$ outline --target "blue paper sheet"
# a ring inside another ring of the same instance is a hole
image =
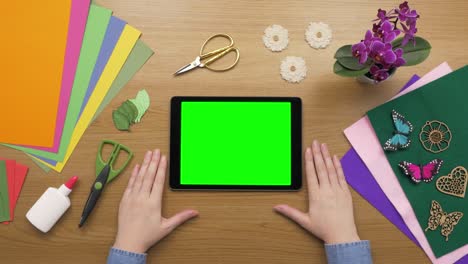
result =
[[[98,57],[97,62],[94,68],[92,75],[79,115],[80,117],[101,75],[113,51],[115,46],[118,41],[123,30],[126,24],[126,22],[116,17],[112,16],[104,39],[103,44]]]

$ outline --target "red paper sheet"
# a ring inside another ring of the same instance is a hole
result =
[[[29,168],[27,166],[17,163],[16,162],[15,177],[15,189],[13,201],[13,210],[10,210],[10,215],[12,216],[12,220],[13,220],[14,210],[15,208],[20,194]]]
[[[16,203],[22,188],[28,169],[28,167],[18,163],[14,160],[10,160],[0,157],[0,160],[5,160],[6,167],[7,173],[8,189],[9,197],[10,217],[10,221],[13,221],[14,217],[14,210],[16,206]],[[7,221],[2,224],[8,224],[9,222]]]

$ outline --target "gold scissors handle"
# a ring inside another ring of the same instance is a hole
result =
[[[215,34],[207,39],[203,44],[200,50],[200,60],[204,59],[209,58],[209,59],[201,63],[199,67],[204,67],[213,71],[221,72],[222,71],[226,71],[233,68],[238,62],[240,57],[240,53],[238,49],[234,47],[234,42],[231,36],[224,34]],[[236,52],[236,58],[233,64],[225,68],[219,69],[212,68],[208,66],[210,64],[229,53],[230,52]],[[217,37],[221,37],[226,38],[230,41],[229,45],[222,48],[217,49],[211,52],[203,53],[205,47],[208,42]]]

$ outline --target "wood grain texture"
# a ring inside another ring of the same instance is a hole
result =
[[[446,60],[455,69],[467,63],[468,23],[468,2],[462,0],[432,1],[417,0],[410,3],[421,13],[419,34],[430,41],[433,47],[430,58],[422,64],[411,68],[400,68],[392,80],[375,87],[359,84],[354,80],[335,76],[332,71],[334,51],[342,45],[357,42],[363,37],[379,7],[387,9],[397,5],[399,1],[315,0],[263,1],[188,0],[168,1],[140,0],[101,0],[97,3],[115,11],[115,15],[124,19],[143,32],[143,40],[155,50],[154,56],[112,102],[86,132],[62,173],[43,173],[25,154],[0,146],[0,156],[15,159],[31,168],[18,203],[15,221],[8,226],[0,226],[0,263],[103,263],[116,233],[116,217],[120,198],[128,179],[130,169],[107,189],[85,228],[78,230],[77,225],[95,172],[94,161],[98,145],[104,139],[112,139],[128,145],[136,154],[130,167],[141,161],[146,150],[158,147],[168,154],[169,138],[169,103],[172,96],[183,95],[278,96],[300,96],[303,101],[303,124],[304,146],[315,138],[328,143],[333,152],[342,155],[350,146],[341,131],[362,116],[366,111],[390,98],[414,73],[422,75]],[[325,263],[322,243],[291,222],[273,212],[271,207],[278,203],[287,203],[302,209],[306,209],[306,189],[293,193],[231,192],[174,192],[166,188],[164,196],[164,213],[167,217],[184,208],[194,208],[201,212],[200,217],[182,226],[149,252],[149,263],[308,263]],[[356,220],[361,238],[372,240],[372,252],[376,263],[429,263],[426,255],[362,198],[353,192]],[[71,196],[72,207],[51,232],[45,235],[35,230],[23,216],[47,187],[60,185],[71,175],[80,175],[80,181]],[[217,73],[202,69],[174,78],[173,72],[194,58],[204,40],[214,33],[227,33],[233,36],[241,53],[240,63],[230,72]],[[140,88],[147,88],[153,102],[141,123],[133,126],[130,133],[118,132],[112,125],[111,112],[125,100],[134,97]],[[279,77],[279,66],[281,59],[289,55],[304,57],[308,66],[308,77],[299,84],[288,84]],[[326,50],[314,50],[304,41],[304,31],[310,21],[323,21],[333,28],[333,42]],[[289,30],[290,40],[288,48],[280,53],[273,53],[264,48],[261,38],[264,29],[271,24],[280,24]]]

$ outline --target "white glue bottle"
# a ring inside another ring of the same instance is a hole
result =
[[[68,180],[65,184],[61,185],[58,189],[56,188],[49,187],[26,214],[26,218],[37,228],[41,231],[45,233],[49,231],[55,224],[70,206],[70,200],[68,196],[71,192],[74,185],[79,178],[75,176]]]

